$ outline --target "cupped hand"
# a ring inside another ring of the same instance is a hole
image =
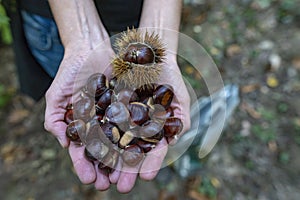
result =
[[[68,148],[70,156],[74,166],[74,168],[81,182],[85,184],[95,183],[95,187],[99,190],[106,190],[110,185],[109,179],[107,175],[98,170],[97,166],[95,166],[84,157],[84,147],[76,145],[68,140],[65,133],[67,125],[64,121],[64,117],[67,105],[72,103],[78,97],[81,88],[85,83],[88,77],[92,74],[97,72],[101,72],[105,74],[110,74],[111,69],[107,68],[109,66],[114,53],[107,41],[102,43],[97,48],[93,48],[88,42],[80,41],[76,41],[76,44],[71,44],[66,47],[64,56],[55,79],[46,93],[46,106],[44,127],[48,131],[52,133],[58,140],[62,147]]]

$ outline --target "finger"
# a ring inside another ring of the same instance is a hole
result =
[[[119,179],[117,183],[117,188],[119,192],[123,193],[127,193],[131,191],[135,184],[141,164],[142,160],[137,166],[129,166],[123,162],[123,166],[121,171],[120,174]]]
[[[128,169],[124,169],[127,171],[122,171],[120,174],[117,184],[117,190],[121,193],[127,193],[131,191],[135,184],[137,177],[138,173],[136,172],[128,172]]]
[[[58,103],[54,105],[53,106],[53,102],[60,102],[55,99],[54,98],[50,91],[48,90],[46,94],[46,104],[47,102],[45,113],[45,117],[44,128],[55,136],[59,142],[61,146],[65,148],[69,146],[69,141],[66,136],[65,132],[66,130],[67,124],[63,121],[65,112],[66,112],[66,103]]]
[[[96,189],[100,191],[104,191],[108,189],[110,185],[110,183],[107,172],[104,170],[102,170],[98,169],[98,164],[95,164],[96,176],[97,176],[96,178],[95,185],[94,185]]]
[[[147,155],[142,164],[140,171],[140,177],[145,180],[151,180],[155,178],[162,165],[164,159],[166,155],[168,149],[168,145],[166,140],[164,139],[160,141],[154,149],[147,153]]]
[[[121,160],[120,158],[116,166],[115,167],[115,168],[111,174],[109,174],[109,179],[111,183],[116,184],[118,182],[120,175],[121,171],[120,173],[122,165],[121,164]]]
[[[73,143],[71,143],[69,147],[69,153],[75,170],[77,175],[82,183],[84,184],[88,184],[93,183],[96,179],[96,174],[95,169],[93,164],[85,158],[84,153],[84,146],[79,146]]]

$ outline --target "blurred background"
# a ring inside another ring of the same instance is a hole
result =
[[[299,199],[300,189],[300,80],[300,0],[222,0],[184,0],[181,31],[200,43],[212,57],[217,65],[225,84],[232,83],[239,85],[240,103],[228,123],[213,151],[203,159],[194,158],[189,162],[194,167],[190,174],[181,177],[179,167],[172,165],[163,169],[154,181],[148,182],[139,180],[131,194],[119,194],[114,185],[110,190],[103,192],[94,191],[93,186],[81,184],[74,173],[67,150],[61,149],[57,141],[43,129],[45,103],[43,99],[37,103],[20,93],[15,64],[8,18],[0,0],[0,136],[0,199],[24,199],[28,200],[39,199],[157,199],[177,200],[181,199],[200,200],[218,199],[227,200],[231,199],[236,200],[252,199],[265,200],[294,200]],[[181,63],[182,73],[195,89],[199,98],[206,95],[206,85],[194,68],[185,63]],[[193,154],[191,149],[188,153]]]

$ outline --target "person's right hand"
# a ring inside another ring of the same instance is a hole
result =
[[[68,148],[70,156],[74,166],[74,168],[81,182],[85,184],[89,184],[94,183],[97,190],[105,190],[109,188],[111,182],[116,182],[118,177],[118,176],[111,175],[111,180],[105,173],[101,171],[84,157],[84,146],[78,146],[68,140],[65,133],[67,125],[64,121],[64,117],[67,105],[73,102],[78,94],[80,89],[85,83],[88,77],[92,74],[98,72],[109,74],[111,70],[107,68],[109,66],[114,53],[108,41],[100,47],[96,48],[87,42],[77,41],[74,43],[65,47],[65,53],[57,74],[52,84],[46,93],[46,103],[45,120],[44,125],[46,130],[52,133],[58,140],[62,147]]]

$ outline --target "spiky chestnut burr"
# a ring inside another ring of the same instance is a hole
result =
[[[115,46],[117,50],[117,55],[113,61],[113,74],[117,79],[119,83],[121,82],[125,84],[125,86],[133,88],[138,88],[145,85],[150,85],[158,80],[162,67],[163,62],[165,54],[165,49],[158,35],[159,34],[151,33],[151,34],[147,31],[144,33],[138,30],[134,29],[128,29],[127,32],[122,33],[121,37],[116,40]]]

